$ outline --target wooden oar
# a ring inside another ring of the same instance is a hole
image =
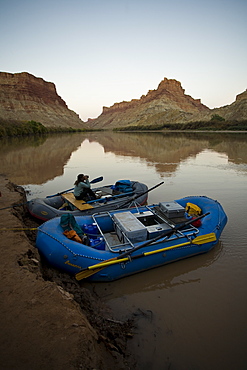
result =
[[[50,198],[61,195],[62,194],[66,193],[73,190],[74,188],[75,187],[71,188],[56,194],[47,196],[46,198]],[[99,177],[94,179],[90,181],[90,184],[93,184],[99,182],[103,180],[103,176],[101,176]]]
[[[205,244],[211,242],[216,241],[216,237],[215,233],[209,233],[211,234],[207,234],[200,236],[199,236],[192,240],[179,244],[171,246],[148,252],[140,253],[142,254],[132,256],[124,257],[118,259],[114,259],[110,260],[97,264],[88,267],[82,271],[76,274],[75,276],[77,280],[81,280],[86,278],[113,264],[131,261],[135,259],[155,254],[170,250],[188,245],[198,245]]]

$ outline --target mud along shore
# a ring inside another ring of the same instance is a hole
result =
[[[0,249],[1,253],[0,274],[0,314],[0,348],[1,368],[5,370],[42,370],[46,368],[50,370],[99,369],[135,369],[136,365],[132,355],[126,352],[126,343],[132,336],[132,322],[117,322],[108,307],[103,307],[102,303],[72,277],[52,269],[43,263],[35,246],[35,237],[38,224],[28,216],[25,206],[26,198],[23,189],[12,183],[4,175],[0,173]]]

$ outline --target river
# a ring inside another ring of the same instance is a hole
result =
[[[0,156],[1,170],[12,182],[24,186],[27,192],[27,198],[41,197],[72,188],[78,173],[89,174],[91,179],[104,175],[103,185],[111,184],[120,179],[138,180],[147,184],[149,188],[164,180],[164,184],[149,193],[149,204],[177,199],[189,195],[205,195],[219,201],[227,213],[228,221],[219,243],[211,252],[114,282],[93,284],[84,282],[85,286],[97,293],[99,297],[111,307],[117,319],[122,320],[134,316],[136,320],[135,336],[128,343],[137,360],[137,370],[231,370],[236,369],[243,370],[247,369],[247,296],[246,292],[247,270],[247,133],[144,133],[125,133],[97,132],[65,135],[53,135],[46,138],[29,138],[1,140]]]

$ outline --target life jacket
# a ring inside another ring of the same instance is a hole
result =
[[[75,230],[65,230],[63,233],[66,237],[77,242],[82,243],[82,239],[79,237]]]

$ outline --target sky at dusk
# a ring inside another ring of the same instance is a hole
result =
[[[157,87],[164,78],[175,79],[181,82],[186,94],[198,99],[210,109],[230,104],[235,101],[236,95],[246,90],[247,86],[247,0],[241,0],[103,0],[0,0],[0,71],[13,73],[26,72],[55,84],[58,94],[66,103],[69,109],[74,110],[84,122],[89,118],[95,118],[101,114],[103,106],[109,107],[115,103],[139,98]]]

